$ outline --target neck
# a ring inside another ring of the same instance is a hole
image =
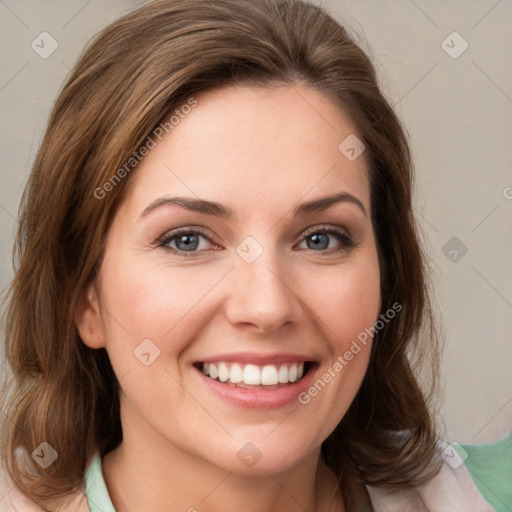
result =
[[[133,436],[129,429],[123,429],[123,441],[118,447],[103,458],[102,466],[104,478],[112,502],[117,512],[163,511],[206,512],[240,510],[247,512],[274,512],[282,509],[291,512],[317,511],[328,512],[344,512],[343,502],[337,481],[325,464],[319,450],[306,456],[299,465],[276,474],[265,473],[256,475],[236,473],[224,470],[163,440],[159,443],[139,434]]]

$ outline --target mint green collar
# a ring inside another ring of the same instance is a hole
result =
[[[510,512],[512,509],[512,430],[509,433],[498,441],[490,443],[474,445],[464,444],[461,445],[466,452],[467,458],[465,464],[473,480],[480,492],[490,504],[492,504],[497,512]]]
[[[101,465],[101,457],[97,451],[86,471],[85,477],[86,493],[87,502],[90,510],[90,512],[116,512],[110,498],[103,477]]]
[[[494,443],[478,445],[459,445],[454,448],[458,451],[463,447],[467,458],[464,462],[473,480],[480,492],[490,504],[492,504],[497,512],[510,512],[512,504],[512,431],[502,439]],[[97,451],[86,471],[85,479],[87,503],[91,512],[116,512],[109,496],[102,473],[101,458]]]

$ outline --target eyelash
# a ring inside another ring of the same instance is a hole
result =
[[[331,226],[316,226],[306,230],[300,243],[311,235],[315,234],[334,235],[340,242],[340,247],[331,248],[312,252],[317,252],[330,254],[334,252],[339,252],[356,247],[356,243],[344,230]],[[216,245],[209,237],[205,230],[198,227],[193,228],[183,227],[166,234],[158,240],[158,246],[161,247],[186,258],[192,258],[202,251],[184,251],[170,247],[168,244],[180,236],[185,234],[190,235],[200,235],[205,238],[214,245]]]

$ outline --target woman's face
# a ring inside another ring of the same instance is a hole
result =
[[[371,341],[363,345],[357,336],[376,323],[380,307],[378,256],[371,218],[368,171],[364,152],[359,158],[354,124],[325,97],[313,90],[300,85],[275,88],[228,87],[207,91],[195,97],[198,104],[171,129],[134,171],[111,226],[95,288],[88,311],[77,321],[83,341],[93,348],[105,346],[120,384],[124,443],[133,442],[146,453],[181,453],[230,471],[272,473],[289,468],[314,455],[344,415],[355,396],[367,368]]]

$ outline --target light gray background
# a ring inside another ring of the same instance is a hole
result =
[[[379,70],[383,89],[408,129],[417,170],[416,211],[429,247],[437,302],[443,315],[446,340],[442,371],[445,397],[443,412],[449,441],[476,443],[494,441],[512,429],[512,34],[512,0],[435,0],[314,0],[324,6],[350,29],[365,50],[371,53]],[[5,288],[12,277],[11,252],[19,198],[46,123],[47,116],[63,82],[85,43],[109,22],[142,2],[123,0],[48,0],[0,0],[0,148],[2,160],[0,171],[0,288]],[[52,55],[43,60],[30,46],[46,30],[60,45]],[[453,58],[463,47],[465,40],[469,46],[459,57]],[[445,246],[454,236],[459,246]],[[462,258],[461,243],[468,249]],[[449,35],[456,31],[464,39]]]

